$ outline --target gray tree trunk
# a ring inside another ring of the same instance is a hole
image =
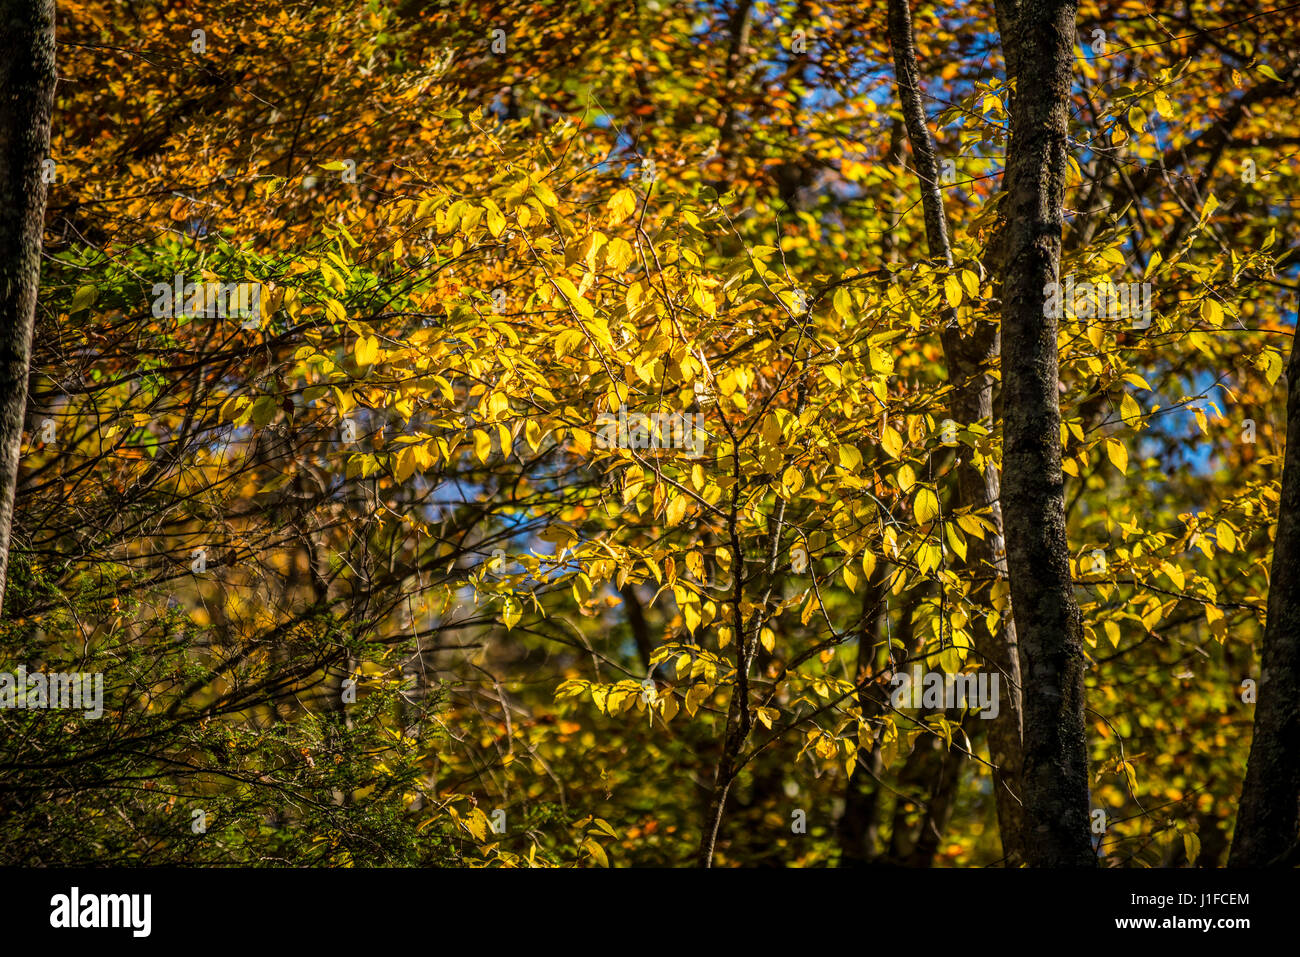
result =
[[[997,634],[990,631],[982,614],[972,614],[973,642],[983,667],[999,672],[1004,698],[988,730],[991,762],[994,766],[994,794],[1004,858],[1008,866],[1018,866],[1024,859],[1024,822],[1020,778],[1022,764],[1020,670],[1015,622],[1007,618]],[[953,259],[939,184],[939,162],[925,116],[908,0],[889,0],[888,25],[900,102],[921,188],[929,254],[939,264],[951,268]],[[993,428],[993,366],[1000,350],[996,326],[988,325],[970,335],[962,335],[950,309],[941,338],[952,391],[949,413],[959,426],[978,423]],[[959,569],[974,580],[968,597],[976,604],[988,603],[992,579],[1006,575],[999,475],[991,464],[977,470],[964,454],[957,470],[957,504],[979,510],[989,509],[995,532],[984,539],[971,539],[965,560],[958,563]]]
[[[1073,594],[1065,518],[1058,384],[1057,321],[1045,315],[1045,286],[1058,280],[1068,148],[1067,133],[1077,0],[1022,0],[1015,11],[1014,40],[1002,45],[1016,52],[1016,92],[1012,112],[1004,197],[1002,368],[1004,449],[1002,498],[1013,613],[1018,633],[1023,685],[1024,758],[1022,780],[1026,820],[1026,861],[1033,866],[1096,866],[1089,830],[1088,754],[1084,715],[1084,662],[1081,615]]]
[[[40,271],[40,258],[47,190],[42,174],[43,163],[49,156],[50,130],[55,81],[54,0],[0,0],[0,608],[3,607],[28,385],[32,335]]]

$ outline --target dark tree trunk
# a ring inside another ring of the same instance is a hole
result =
[[[55,80],[54,1],[50,0],[0,0],[0,281],[0,609],[5,589],[28,384],[32,334],[40,271],[40,256],[47,191],[42,165],[49,156],[50,128]]]
[[[999,671],[1004,697],[997,716],[988,722],[990,755],[994,770],[994,793],[1004,857],[1008,866],[1017,866],[1024,860],[1024,823],[1020,779],[1022,761],[1020,675],[1015,622],[1006,618],[997,634],[987,627],[985,614],[971,614],[974,646],[984,668]],[[929,253],[937,264],[951,268],[953,260],[939,183],[939,163],[925,116],[908,0],[889,0],[888,25],[899,96],[921,189]],[[970,335],[962,335],[950,309],[941,338],[949,377],[953,385],[950,415],[959,426],[979,423],[993,428],[993,366],[1000,350],[996,325],[986,324]],[[989,604],[992,580],[1006,575],[999,475],[991,464],[976,469],[964,453],[957,469],[957,505],[979,511],[988,509],[995,531],[983,539],[971,539],[965,559],[958,562],[959,571],[972,580],[969,598],[975,605]]]
[[[1300,824],[1300,352],[1294,342],[1287,370],[1287,426],[1286,445],[1253,734],[1238,818],[1228,861],[1229,866],[1293,866],[1300,861],[1300,844],[1296,835]]]
[[[1067,126],[1075,34],[1076,0],[1021,0],[1012,29],[1018,70],[1005,183],[1006,220],[1003,252],[1002,384],[1004,405],[1002,498],[1013,613],[1018,633],[1023,685],[1024,756],[1022,782],[1026,819],[1026,861],[1035,866],[1096,866],[1090,837],[1087,744],[1084,716],[1084,661],[1081,617],[1073,592],[1065,519],[1058,385],[1057,321],[1045,314],[1045,286],[1058,280],[1068,148]]]

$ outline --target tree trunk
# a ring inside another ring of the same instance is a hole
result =
[[[42,165],[49,156],[50,130],[55,80],[54,1],[50,0],[0,0],[0,139],[0,609],[3,605],[28,384],[32,334],[40,271],[40,255],[47,191]]]
[[[1020,671],[1015,622],[1005,618],[999,633],[990,632],[984,614],[972,614],[973,643],[983,667],[998,671],[1004,695],[996,718],[990,719],[988,733],[991,762],[994,766],[994,793],[1004,857],[1008,866],[1017,866],[1024,860],[1024,823],[1020,779],[1022,761]],[[889,0],[888,25],[899,96],[921,189],[929,253],[933,261],[951,269],[953,260],[939,184],[939,164],[925,115],[908,0]],[[958,425],[981,424],[993,428],[993,365],[1000,351],[996,325],[988,323],[972,334],[963,336],[950,309],[941,339],[950,381],[953,387],[949,413]],[[1006,576],[999,476],[992,463],[976,469],[965,454],[957,468],[958,506],[980,511],[988,510],[995,529],[986,539],[971,539],[966,558],[958,562],[958,571],[971,579],[970,601],[977,605],[990,603],[991,579]]]
[[[1293,866],[1300,861],[1297,831],[1300,826],[1300,571],[1296,571],[1300,558],[1300,347],[1294,342],[1287,370],[1287,426],[1286,445],[1253,734],[1238,818],[1228,861],[1228,866]]]
[[[1023,680],[1024,756],[1022,782],[1026,819],[1026,861],[1035,866],[1096,866],[1090,838],[1087,745],[1084,716],[1084,662],[1081,615],[1074,597],[1065,524],[1058,385],[1057,321],[1045,314],[1045,286],[1058,280],[1063,224],[1063,204],[1067,165],[1067,126],[1077,0],[1021,0],[1013,28],[1018,67],[1005,185],[1006,216],[1004,253],[1002,350],[1003,426],[1003,507],[1013,614],[1017,628]]]

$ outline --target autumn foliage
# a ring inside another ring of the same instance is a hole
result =
[[[89,722],[55,711],[0,710],[0,861],[194,863],[549,865],[693,865],[716,817],[715,866],[993,865],[1006,859],[981,709],[930,698],[895,704],[896,674],[987,675],[975,634],[1001,635],[1012,613],[990,508],[962,504],[957,471],[1001,468],[999,369],[990,421],[955,418],[947,335],[992,336],[1002,316],[997,258],[1011,96],[993,5],[912,3],[920,78],[951,244],[951,265],[927,246],[919,180],[898,100],[885,2],[132,3],[60,3],[52,167],[22,468],[0,645],[0,667],[104,673],[105,716]],[[1297,34],[1293,16],[1230,0],[1170,8],[1120,0],[1079,6],[1061,273],[1077,288],[1137,287],[1121,311],[1063,302],[1057,346],[1069,566],[1083,623],[1092,841],[1102,867],[1224,864],[1249,748],[1285,433],[1284,365],[1295,321]],[[220,307],[219,285],[255,288],[255,311]]]

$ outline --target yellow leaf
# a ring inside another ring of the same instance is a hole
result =
[[[872,370],[878,374],[883,375],[887,375],[894,370],[894,360],[892,355],[881,348],[877,347],[871,347],[869,355],[869,360]]]
[[[581,318],[591,319],[594,315],[594,311],[590,303],[583,298],[574,284],[566,277],[560,276],[554,278],[554,282]]]
[[[1135,429],[1139,427],[1141,420],[1141,410],[1135,399],[1130,395],[1126,393],[1121,401],[1121,415],[1126,425]]]
[[[665,514],[665,519],[668,526],[675,526],[681,521],[685,514],[688,502],[686,496],[677,493],[668,503]]]
[[[941,550],[937,545],[927,540],[920,545],[917,550],[917,561],[920,571],[924,574],[938,569],[941,559]]]
[[[955,276],[949,275],[945,280],[944,286],[945,298],[949,306],[953,308],[957,307],[962,301],[962,290],[960,282]]]
[[[1266,379],[1270,385],[1274,385],[1280,376],[1283,367],[1283,363],[1279,353],[1270,349],[1262,351],[1261,360],[1263,364]]]
[[[356,404],[350,392],[342,390],[336,387],[331,387],[340,417],[345,416]]]
[[[490,235],[496,238],[500,236],[505,227],[505,220],[504,216],[500,210],[492,200],[488,199],[484,201],[487,214],[487,225]]]
[[[497,391],[490,394],[487,399],[487,409],[488,417],[495,420],[500,417],[505,413],[509,411],[509,400],[505,393],[500,391]]]
[[[605,262],[607,267],[615,271],[620,271],[632,264],[635,258],[632,246],[624,239],[616,237],[610,240],[605,250]]]
[[[909,494],[916,481],[914,469],[909,465],[905,464],[900,467],[896,477],[901,491],[905,494]]]
[[[502,618],[507,632],[513,628],[516,623],[520,620],[522,612],[520,606],[512,599],[507,599],[503,605],[502,614]]]
[[[1128,458],[1127,450],[1123,444],[1114,438],[1107,438],[1105,444],[1107,456],[1113,465],[1122,473],[1126,473]]]
[[[333,322],[338,323],[346,322],[347,318],[346,311],[343,305],[334,299],[327,299],[325,302],[325,309],[327,317]]]
[[[945,526],[945,533],[949,546],[954,550],[961,560],[965,560],[967,553],[967,545],[964,538],[960,533],[956,525],[948,522]]]
[[[487,431],[479,429],[473,430],[473,437],[475,453],[481,463],[486,464],[492,450],[492,442],[491,437]]]
[[[556,359],[562,359],[583,341],[582,333],[575,329],[569,329],[560,333],[555,337],[554,348]]]
[[[248,402],[247,397],[231,396],[222,406],[220,412],[220,421],[225,422],[233,421],[238,415],[242,406]]]
[[[372,365],[378,356],[379,346],[377,336],[363,336],[358,338],[354,348],[354,357],[358,366],[365,367]]]
[[[533,185],[533,190],[534,194],[543,205],[552,208],[556,207],[558,203],[557,199],[553,191],[542,182],[538,182]]]
[[[685,697],[684,706],[689,716],[693,717],[698,709],[711,695],[713,688],[705,683],[699,683],[691,686]]]
[[[939,514],[939,503],[936,493],[928,487],[921,486],[918,490],[915,497],[913,507],[915,516],[920,524],[925,524],[933,520]]]
[[[867,580],[870,581],[874,572],[876,565],[876,557],[870,550],[866,550],[863,554],[861,564]]]
[[[395,475],[398,483],[404,482],[415,472],[416,461],[414,447],[406,446],[397,455],[395,466]]]
[[[1202,434],[1209,435],[1208,422],[1205,412],[1201,409],[1193,407],[1192,412],[1198,427]]]
[[[1208,196],[1199,218],[1198,225],[1203,225],[1220,205],[1219,199],[1212,193]]]
[[[629,217],[635,209],[637,200],[634,192],[630,189],[625,188],[614,193],[607,203],[608,221],[610,225],[617,225]]]
[[[1226,636],[1226,623],[1222,610],[1212,604],[1207,603],[1204,607],[1205,609],[1206,619],[1212,633],[1219,641],[1223,641]]]
[[[880,444],[883,450],[894,459],[898,459],[902,450],[903,445],[901,436],[889,426],[884,426],[881,431]]]
[[[486,840],[488,830],[489,822],[486,816],[482,810],[478,808],[474,808],[464,823],[476,839],[480,841]]]
[[[606,853],[599,843],[589,837],[584,843],[584,847],[595,861],[603,868],[609,868],[609,862]]]
[[[1216,541],[1220,548],[1230,552],[1236,550],[1236,538],[1235,533],[1231,526],[1223,522],[1219,522],[1216,526]]]

